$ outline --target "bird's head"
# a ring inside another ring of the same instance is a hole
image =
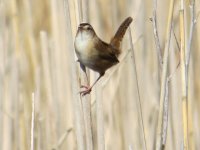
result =
[[[78,36],[80,36],[85,39],[89,39],[94,37],[96,35],[94,30],[92,26],[88,23],[81,23],[78,28],[77,35]]]

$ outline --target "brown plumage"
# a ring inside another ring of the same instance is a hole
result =
[[[112,39],[111,38],[110,44],[118,50],[118,51],[115,53],[119,55],[121,52],[121,48],[120,50],[122,40],[124,36],[127,29],[132,21],[132,19],[133,18],[129,17],[128,18],[124,20],[120,26]]]
[[[125,33],[127,29],[132,21],[132,17],[128,17],[120,26],[115,35],[111,40],[109,44],[101,40],[96,34],[94,30],[90,24],[86,23],[82,23],[80,24],[76,35],[75,42],[75,49],[78,59],[78,60],[81,64],[82,65],[87,67],[97,72],[100,74],[99,78],[95,81],[93,85],[89,87],[85,86],[81,86],[87,89],[86,90],[79,92],[84,95],[88,94],[96,83],[104,74],[106,70],[119,62],[118,58],[117,58],[121,52],[120,46]]]

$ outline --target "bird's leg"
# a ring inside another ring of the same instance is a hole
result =
[[[85,73],[87,80],[87,84],[89,84],[89,79],[87,74],[86,67],[79,61],[80,62],[80,66],[84,73]],[[80,88],[88,88],[90,86],[81,85]]]
[[[99,77],[98,77],[94,83],[93,82],[92,86],[89,87],[85,86],[83,87],[87,89],[85,90],[80,92],[81,95],[84,96],[85,96],[85,95],[90,93],[93,87],[104,74],[105,73],[100,73]]]
[[[89,85],[81,85],[80,88],[85,88],[85,89],[89,88]],[[89,80],[86,70],[85,73],[87,80],[87,84],[89,84]]]
[[[86,88],[86,89],[90,86],[88,85],[81,85],[80,88]],[[87,84],[89,84],[89,79],[86,71],[85,73],[87,80]]]

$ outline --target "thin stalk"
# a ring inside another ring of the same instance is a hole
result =
[[[34,150],[34,130],[35,126],[34,122],[35,118],[35,95],[36,94],[32,93],[32,111],[31,124],[31,146],[30,150]]]
[[[168,94],[169,90],[169,79],[170,79],[168,76],[166,86],[165,92],[166,90],[164,101],[163,116],[163,123],[162,138],[162,142],[163,148],[165,147],[167,138],[168,121],[169,107],[169,92]]]
[[[199,15],[199,11],[197,15],[194,13],[196,12],[195,9],[195,0],[192,0],[191,2],[190,11],[191,17],[190,21],[190,25],[189,38],[187,42],[188,42],[186,46],[187,47],[185,64],[186,66],[186,92],[188,99],[188,106],[191,106],[192,101],[189,101],[189,96],[187,95],[189,95],[188,91],[189,87],[189,67],[191,54],[192,38],[193,40],[194,29],[197,22]],[[193,142],[194,140],[193,134],[195,132],[192,130],[194,130],[192,125],[190,125],[189,126],[190,131],[187,131],[191,134],[190,138],[188,142],[191,143],[190,147],[191,149],[194,144]],[[188,111],[188,115],[190,115],[189,118],[192,119],[192,117],[190,117],[192,113],[193,112],[190,112],[191,110],[191,108],[188,108],[189,111]],[[192,89],[192,85],[191,87],[191,91],[193,91]],[[191,120],[191,123],[190,124],[193,122]]]
[[[154,36],[156,48],[158,58],[159,62],[160,70],[162,70],[163,61],[162,59],[162,55],[160,43],[158,34],[157,23],[157,0],[154,0],[153,5],[153,15],[152,19],[153,25]]]
[[[83,113],[83,117],[85,126],[86,144],[87,150],[93,150],[93,141],[92,132],[91,115],[91,103],[90,94],[83,97],[81,97],[82,103]],[[82,19],[78,22],[88,22],[89,20],[89,4],[88,0],[79,0],[79,14],[81,14]],[[81,80],[81,84],[84,85],[88,85],[89,83],[86,73],[83,71],[80,72]],[[86,72],[88,72],[87,70]]]
[[[77,66],[75,60],[72,58],[75,58],[74,51],[72,31],[70,16],[69,6],[69,2],[68,0],[64,0],[64,10],[66,26],[66,31],[68,39],[67,39],[70,58],[69,62],[71,63],[71,77],[73,82],[71,86],[73,94],[73,98],[72,96],[74,109],[75,123],[75,127],[77,142],[77,149],[80,150],[85,150],[86,148],[84,136],[84,130],[83,125],[84,125],[82,112],[81,111],[81,104],[80,99],[78,94],[77,94],[79,90],[78,84],[78,80],[79,78],[77,75]],[[77,4],[76,2],[75,5]],[[78,9],[77,6],[76,8]]]
[[[184,13],[184,0],[180,0],[180,10],[179,14],[180,20],[180,34],[181,46],[180,44],[181,52],[181,73],[182,91],[182,108],[183,130],[184,138],[183,140],[184,150],[188,150],[188,99],[187,90],[186,73],[186,69],[185,48],[185,34]]]
[[[171,0],[170,3],[168,19],[167,26],[165,49],[163,59],[163,66],[161,78],[161,86],[160,101],[159,114],[157,130],[156,146],[156,150],[159,150],[164,149],[163,142],[163,136],[162,134],[163,130],[163,126],[164,108],[164,102],[166,95],[166,87],[167,81],[168,63],[169,51],[171,35],[172,27],[173,14],[174,6],[174,0]]]
[[[138,99],[139,109],[138,109],[139,111],[140,121],[142,129],[142,133],[144,145],[144,149],[147,150],[146,140],[144,126],[143,116],[142,109],[140,94],[139,87],[138,79],[137,74],[137,70],[136,66],[135,57],[132,38],[131,32],[131,28],[129,28],[129,36],[131,48],[132,55],[133,59],[133,63],[135,74],[137,89]]]
[[[188,76],[189,66],[191,51],[191,46],[193,37],[194,29],[195,26],[197,22],[199,16],[199,12],[196,17],[195,14],[195,0],[193,0],[191,6],[191,21],[190,30],[188,42],[186,57],[185,63],[186,65],[186,74],[187,84],[188,82]],[[185,91],[188,91],[188,87],[187,85],[187,90]]]
[[[70,128],[66,131],[65,131],[59,139],[58,143],[56,144],[54,149],[52,150],[56,149],[54,150],[59,150],[60,148],[63,144],[67,138],[70,133],[71,133],[73,129],[71,128]]]
[[[103,116],[104,118],[103,111],[102,96],[102,88],[99,88],[99,91],[95,93],[97,93],[96,105],[97,125],[97,149],[100,150],[105,150],[105,146],[104,133],[104,120]]]
[[[188,42],[187,52],[186,59],[186,67],[188,70],[189,60],[190,62],[191,48],[192,40],[193,38],[194,28],[197,22],[199,16],[199,12],[195,18],[195,0],[192,0],[191,9],[191,21],[190,30]]]

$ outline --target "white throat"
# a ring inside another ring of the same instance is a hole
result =
[[[92,34],[88,32],[82,31],[80,33],[79,31],[75,39],[75,44],[77,51],[81,52],[82,51],[86,51],[88,49],[92,42],[93,38]]]

